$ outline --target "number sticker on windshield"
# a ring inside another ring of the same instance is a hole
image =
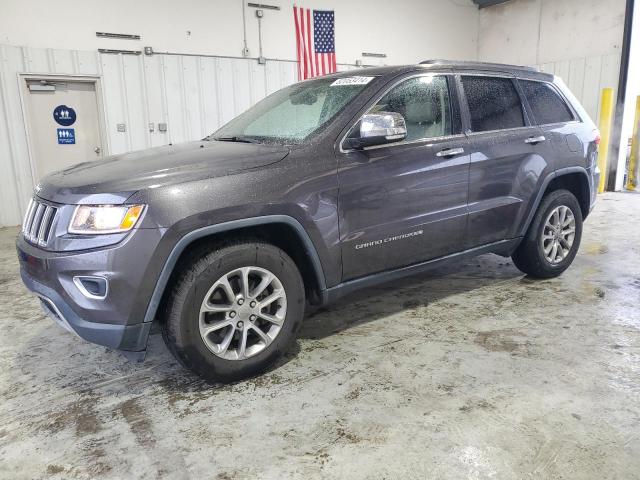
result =
[[[368,76],[355,76],[351,77],[347,77],[338,79],[333,82],[330,86],[353,85],[364,85],[369,83],[374,77]]]

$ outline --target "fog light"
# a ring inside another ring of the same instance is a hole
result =
[[[108,295],[108,282],[106,278],[97,276],[75,276],[73,279],[75,285],[85,297],[93,299],[102,300]]]

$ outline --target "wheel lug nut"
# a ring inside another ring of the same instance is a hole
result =
[[[231,311],[229,314],[230,317],[233,318],[236,316],[236,312],[235,311]]]
[[[253,300],[250,304],[250,308],[251,306],[252,308],[256,306],[256,302],[254,301]]]

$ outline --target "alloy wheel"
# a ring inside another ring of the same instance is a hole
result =
[[[286,315],[287,306],[285,289],[277,276],[268,270],[254,266],[247,266],[230,271],[217,280],[210,288],[204,298],[200,308],[199,317],[200,334],[207,348],[216,356],[229,360],[242,360],[258,354],[270,345],[281,331]]]
[[[567,256],[571,250],[574,241],[576,228],[575,221],[575,217],[571,209],[563,204],[553,209],[549,214],[544,224],[540,241],[546,259],[550,264],[555,265],[563,261]]]

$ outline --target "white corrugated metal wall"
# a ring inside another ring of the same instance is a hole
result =
[[[268,94],[296,81],[296,64],[288,61],[268,61],[266,65],[259,65],[255,60],[181,55],[162,55],[146,56],[103,54],[92,52],[0,46],[0,226],[17,225],[34,186],[30,165],[26,134],[20,99],[18,74],[80,74],[101,76],[107,153],[114,154],[175,142],[179,142],[203,137]],[[604,86],[617,86],[619,57],[610,55],[542,65],[542,69],[562,76],[593,117],[597,118],[599,92]],[[158,123],[167,123],[167,132],[158,132]],[[117,132],[116,124],[126,124],[126,132]],[[154,124],[154,132],[149,132],[149,122]],[[345,65],[341,69],[353,68]]]
[[[30,167],[27,141],[20,99],[19,74],[33,74],[96,75],[101,77],[106,135],[106,150],[110,155],[164,144],[202,138],[268,94],[296,80],[296,63],[284,61],[270,61],[261,66],[254,60],[213,57],[166,55],[143,56],[62,50],[24,48],[0,45],[0,226],[15,225],[21,223],[21,215],[34,186]],[[167,123],[167,132],[158,132],[158,123]],[[126,124],[126,132],[118,132],[116,124]],[[149,131],[149,123],[154,123],[154,132]]]
[[[594,121],[599,122],[600,93],[603,88],[610,87],[616,89],[618,84],[620,63],[620,54],[610,54],[609,55],[581,58],[542,64],[537,67],[545,72],[554,74],[562,78],[573,93],[581,102]]]
[[[268,94],[295,81],[296,70],[293,62],[270,61],[265,65],[260,65],[254,60],[190,56],[157,55],[143,56],[100,54],[100,62],[107,127],[109,131],[109,153],[119,153],[174,142],[180,142],[203,137]],[[126,132],[118,134],[114,126],[119,123],[126,123]],[[167,123],[168,129],[166,133],[158,132],[157,123]],[[155,132],[149,132],[148,123],[155,123]]]

